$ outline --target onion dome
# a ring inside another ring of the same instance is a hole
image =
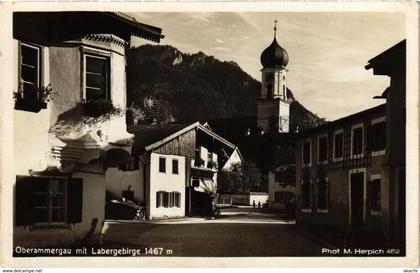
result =
[[[262,53],[260,59],[263,68],[269,68],[286,67],[288,63],[289,59],[287,52],[287,51],[278,44],[276,38],[276,28],[277,20],[275,21],[274,34],[274,39],[270,46],[265,49]]]
[[[263,68],[268,68],[285,67],[287,66],[289,59],[287,52],[287,51],[278,44],[275,38],[274,39],[270,46],[265,49],[262,53],[260,59]]]

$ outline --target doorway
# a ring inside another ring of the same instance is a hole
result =
[[[364,219],[364,184],[365,172],[357,172],[355,173],[350,173],[350,223],[352,227],[357,227],[363,225]]]

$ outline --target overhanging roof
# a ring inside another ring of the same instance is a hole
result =
[[[158,126],[142,125],[138,125],[130,126],[127,130],[135,135],[134,141],[133,148],[138,151],[150,151],[158,147],[191,130],[199,130],[210,136],[216,140],[229,147],[234,150],[237,148],[236,146],[222,137],[215,133],[199,122],[194,122],[196,123],[186,124],[171,123],[167,124]]]
[[[131,35],[156,42],[160,42],[160,39],[164,38],[161,28],[145,24],[138,21],[135,18],[120,12],[74,11],[64,11],[62,12],[14,12],[13,19],[14,35],[20,38],[20,36],[31,36],[31,32],[38,32],[45,36],[44,40],[52,42],[65,40],[69,40],[88,34],[114,34],[123,39],[129,41]]]

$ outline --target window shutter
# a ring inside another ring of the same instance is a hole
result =
[[[176,204],[177,207],[181,207],[180,201],[181,197],[181,193],[177,192],[176,195],[177,198],[176,201],[177,199]]]
[[[373,150],[374,142],[375,130],[374,126],[370,125],[371,126],[366,126],[365,138],[366,148],[366,152],[369,152]]]
[[[329,209],[330,195],[330,184],[327,178],[326,183],[326,209]]]
[[[160,193],[162,192],[156,192],[156,208],[159,208],[161,203],[161,197]]]
[[[34,216],[33,209],[33,194],[35,179],[34,177],[26,176],[17,176],[16,179],[15,200],[16,204],[15,217],[15,223],[18,227],[18,225],[30,225],[34,223],[33,214]]]
[[[373,201],[373,196],[372,183],[374,182],[370,181],[367,181],[367,203],[366,201],[367,207],[367,211],[370,211],[372,207]]]
[[[67,200],[67,218],[69,223],[80,223],[82,220],[83,197],[83,179],[81,178],[71,178],[68,182],[68,186],[67,191],[68,189]]]
[[[168,206],[168,192],[164,192],[163,194],[163,198],[164,199],[163,202],[164,200],[163,205],[166,209]]]

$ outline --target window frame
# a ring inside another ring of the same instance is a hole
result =
[[[386,128],[385,131],[385,137],[384,135],[385,140],[385,144],[384,149],[376,151],[373,151],[372,149],[371,154],[372,156],[376,156],[385,155],[386,151]],[[381,117],[371,120],[371,126],[376,125],[376,124],[384,122],[386,127],[386,118],[385,116],[381,116]]]
[[[333,161],[335,162],[342,161],[344,157],[344,129],[337,129],[339,130],[335,130],[333,136]],[[340,135],[338,134],[342,134],[342,137],[341,142],[342,140],[341,147],[341,157],[336,157],[337,144],[336,143],[336,135]]]
[[[328,133],[323,133],[325,134],[318,135],[317,138],[317,161],[318,165],[324,165],[328,163]],[[320,161],[320,140],[322,139],[325,138],[326,140],[326,144],[325,148],[326,150],[325,152],[326,156],[325,160]]]
[[[48,185],[50,186],[53,179],[61,180],[64,184],[63,201],[63,217],[64,221],[62,222],[53,222],[52,219],[52,212],[53,208],[52,199],[51,197],[52,193],[47,193],[48,203],[47,207],[49,221],[47,222],[39,222],[34,219],[34,227],[43,226],[68,225],[68,219],[67,221],[68,215],[68,186],[69,180],[67,177],[53,176],[35,176],[36,179],[48,179]],[[35,199],[35,196],[39,193],[34,190],[33,195]],[[33,207],[34,212],[38,207],[34,204]],[[37,181],[33,182],[36,183],[40,183]]]
[[[302,141],[302,166],[305,167],[311,167],[312,165],[312,142],[311,138],[307,138]],[[309,143],[309,162],[307,163],[305,163],[305,145],[308,141]]]
[[[106,60],[107,67],[106,70],[106,90],[105,92],[106,96],[105,100],[108,101],[112,101],[111,90],[112,83],[111,80],[111,68],[112,66],[110,53],[101,50],[86,48],[87,47],[82,47],[82,64],[83,62],[82,68],[83,66],[82,73],[82,100],[83,102],[87,102],[87,97],[86,99],[87,91],[86,93],[87,81],[87,76],[86,78],[87,72],[86,68],[87,62],[87,58],[85,57],[95,58],[99,59]]]
[[[24,94],[24,82],[25,82],[22,77],[23,58],[22,57],[22,47],[26,47],[34,49],[38,50],[37,51],[37,56],[36,58],[37,62],[36,71],[37,77],[36,88],[40,88],[42,84],[42,52],[42,46],[22,41],[19,41],[19,55],[18,59],[19,69],[19,79],[18,86],[22,85],[23,99],[25,99]]]
[[[380,206],[379,210],[377,209],[372,209],[371,206],[370,204],[369,206],[370,215],[376,216],[380,216],[382,213],[382,195],[381,197],[382,191],[382,178],[380,174],[372,174],[371,176],[370,174],[369,187],[370,189],[371,185],[370,183],[374,183],[372,182],[375,181],[379,180],[379,194],[381,198],[380,199]],[[371,194],[371,188],[369,191],[369,205],[372,201],[370,198],[372,197]]]
[[[363,157],[365,148],[365,133],[364,124],[365,123],[361,122],[351,126],[351,148],[350,146],[351,154],[351,158],[353,159],[355,158],[359,158]],[[361,149],[361,153],[357,154],[354,154],[353,143],[354,145],[354,130],[361,128],[362,130]]]
[[[159,157],[158,165],[159,173],[166,173],[166,157],[160,156]],[[163,162],[163,165],[160,164]],[[163,167],[163,168],[160,167],[164,166]]]
[[[173,158],[172,161],[172,174],[177,175],[179,175],[179,160],[175,158]],[[174,164],[176,161],[176,173],[175,171],[175,167],[174,169],[175,165]]]

